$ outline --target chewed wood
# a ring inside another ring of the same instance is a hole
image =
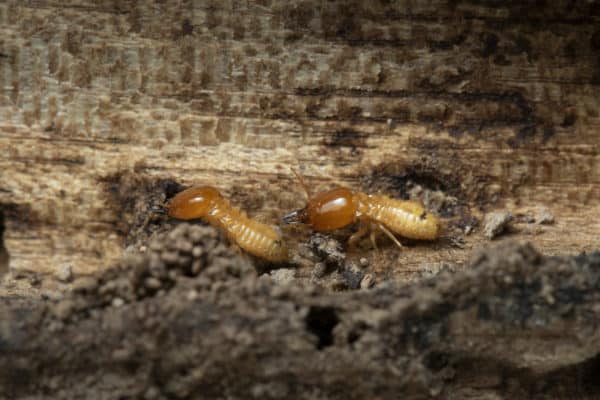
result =
[[[288,259],[288,252],[282,241],[278,232],[272,227],[249,218],[246,213],[234,207],[214,188],[207,186],[203,187],[194,187],[177,194],[170,202],[168,206],[169,216],[180,219],[191,219],[202,218],[212,225],[223,229],[231,240],[249,253],[272,262],[282,262]]]

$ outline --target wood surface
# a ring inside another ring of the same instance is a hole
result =
[[[0,204],[4,217],[4,240],[12,269],[50,273],[67,264],[79,275],[106,268],[120,257],[134,223],[147,217],[133,186],[119,187],[127,182],[172,180],[184,186],[196,183],[215,185],[251,215],[275,224],[283,214],[304,204],[302,190],[288,168],[296,165],[314,190],[325,190],[337,185],[407,197],[406,187],[412,184],[450,196],[459,204],[448,216],[451,221],[463,213],[480,220],[486,212],[499,209],[516,212],[544,205],[554,214],[556,224],[534,229],[517,223],[509,237],[530,240],[545,254],[570,254],[598,249],[600,224],[600,5],[597,1],[509,2],[445,1],[139,1],[0,1]],[[430,262],[462,263],[471,250],[485,242],[480,229],[463,237],[459,248],[446,239],[433,244],[411,244],[401,251],[387,245],[385,256],[398,257],[390,271],[400,273]],[[298,230],[284,231],[294,246]],[[378,259],[369,249],[367,258]]]

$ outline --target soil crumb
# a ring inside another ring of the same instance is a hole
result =
[[[510,222],[513,218],[511,212],[501,211],[499,212],[494,212],[486,214],[483,223],[483,233],[486,238],[491,240],[497,237],[503,233]]]
[[[213,227],[183,223],[168,233],[159,234],[151,240],[145,252],[134,253],[128,252],[120,263],[97,277],[80,277],[73,282],[73,290],[75,295],[62,301],[57,305],[58,314],[62,319],[85,312],[91,309],[109,306],[118,306],[152,296],[163,296],[175,286],[189,286],[190,290],[210,290],[216,285],[226,285],[229,279],[240,279],[257,275],[249,261],[227,244],[222,234]]]

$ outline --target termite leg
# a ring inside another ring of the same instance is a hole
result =
[[[372,229],[372,224],[371,226],[370,234],[370,238],[373,248],[377,251],[375,252],[380,253],[376,240],[376,233],[374,229]]]
[[[365,236],[369,231],[370,228],[368,224],[364,223],[361,223],[358,231],[352,234],[348,240],[348,244],[353,247],[359,242],[361,238]]]
[[[377,225],[381,231],[382,230],[399,248],[400,248],[404,247],[402,245],[395,236],[395,235],[386,228],[381,224],[377,224]]]

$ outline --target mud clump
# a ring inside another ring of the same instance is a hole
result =
[[[493,212],[486,215],[483,222],[483,233],[486,238],[490,240],[495,238],[502,234],[506,229],[509,223],[512,221],[513,217],[510,212]]]
[[[597,305],[600,300],[600,253],[564,258],[543,256],[528,244],[507,243],[477,252],[465,270],[440,274],[412,285],[399,286],[391,284],[367,290],[333,293],[311,285],[275,283],[270,279],[255,279],[254,270],[222,244],[218,233],[211,228],[183,225],[171,233],[157,238],[139,260],[128,261],[101,278],[77,278],[72,302],[85,297],[89,308],[76,311],[76,318],[56,319],[57,305],[11,303],[0,304],[4,325],[0,350],[0,398],[96,398],[102,392],[109,398],[143,398],[206,399],[221,398],[224,389],[230,399],[247,399],[249,394],[263,398],[311,399],[317,390],[321,399],[340,400],[372,398],[396,399],[400,393],[417,398],[531,398],[532,392],[554,399],[561,389],[554,384],[556,376],[593,376],[596,370],[600,339]],[[582,396],[592,394],[595,387],[583,388]],[[69,314],[69,303],[59,302],[65,314]],[[510,386],[497,384],[501,380],[511,380]],[[197,246],[204,248],[201,254],[192,250]],[[102,303],[94,309],[94,297]]]
[[[61,264],[55,274],[56,279],[62,282],[70,282],[73,278],[73,273],[71,265],[67,264]]]
[[[237,280],[256,276],[254,269],[249,262],[227,245],[222,236],[216,229],[206,226],[193,225],[184,223],[167,233],[158,235],[152,239],[143,253],[127,254],[121,262],[98,277],[80,277],[73,282],[74,295],[63,300],[56,306],[57,316],[64,319],[79,314],[84,314],[91,309],[112,306],[119,306],[153,296],[163,296],[176,285],[192,291],[210,290],[214,284],[224,285],[231,279]]]
[[[307,242],[300,247],[302,256],[314,263],[312,267],[311,276],[311,282],[318,285],[327,287],[335,291],[350,290],[360,289],[364,273],[357,263],[348,259],[345,251],[340,241],[334,238],[318,233],[311,235]],[[369,281],[369,286],[373,283]],[[365,258],[364,262],[368,262]]]
[[[321,234],[314,234],[309,238],[308,246],[316,256],[322,259],[326,264],[337,267],[342,266],[346,259],[346,255],[340,242],[334,239]]]

